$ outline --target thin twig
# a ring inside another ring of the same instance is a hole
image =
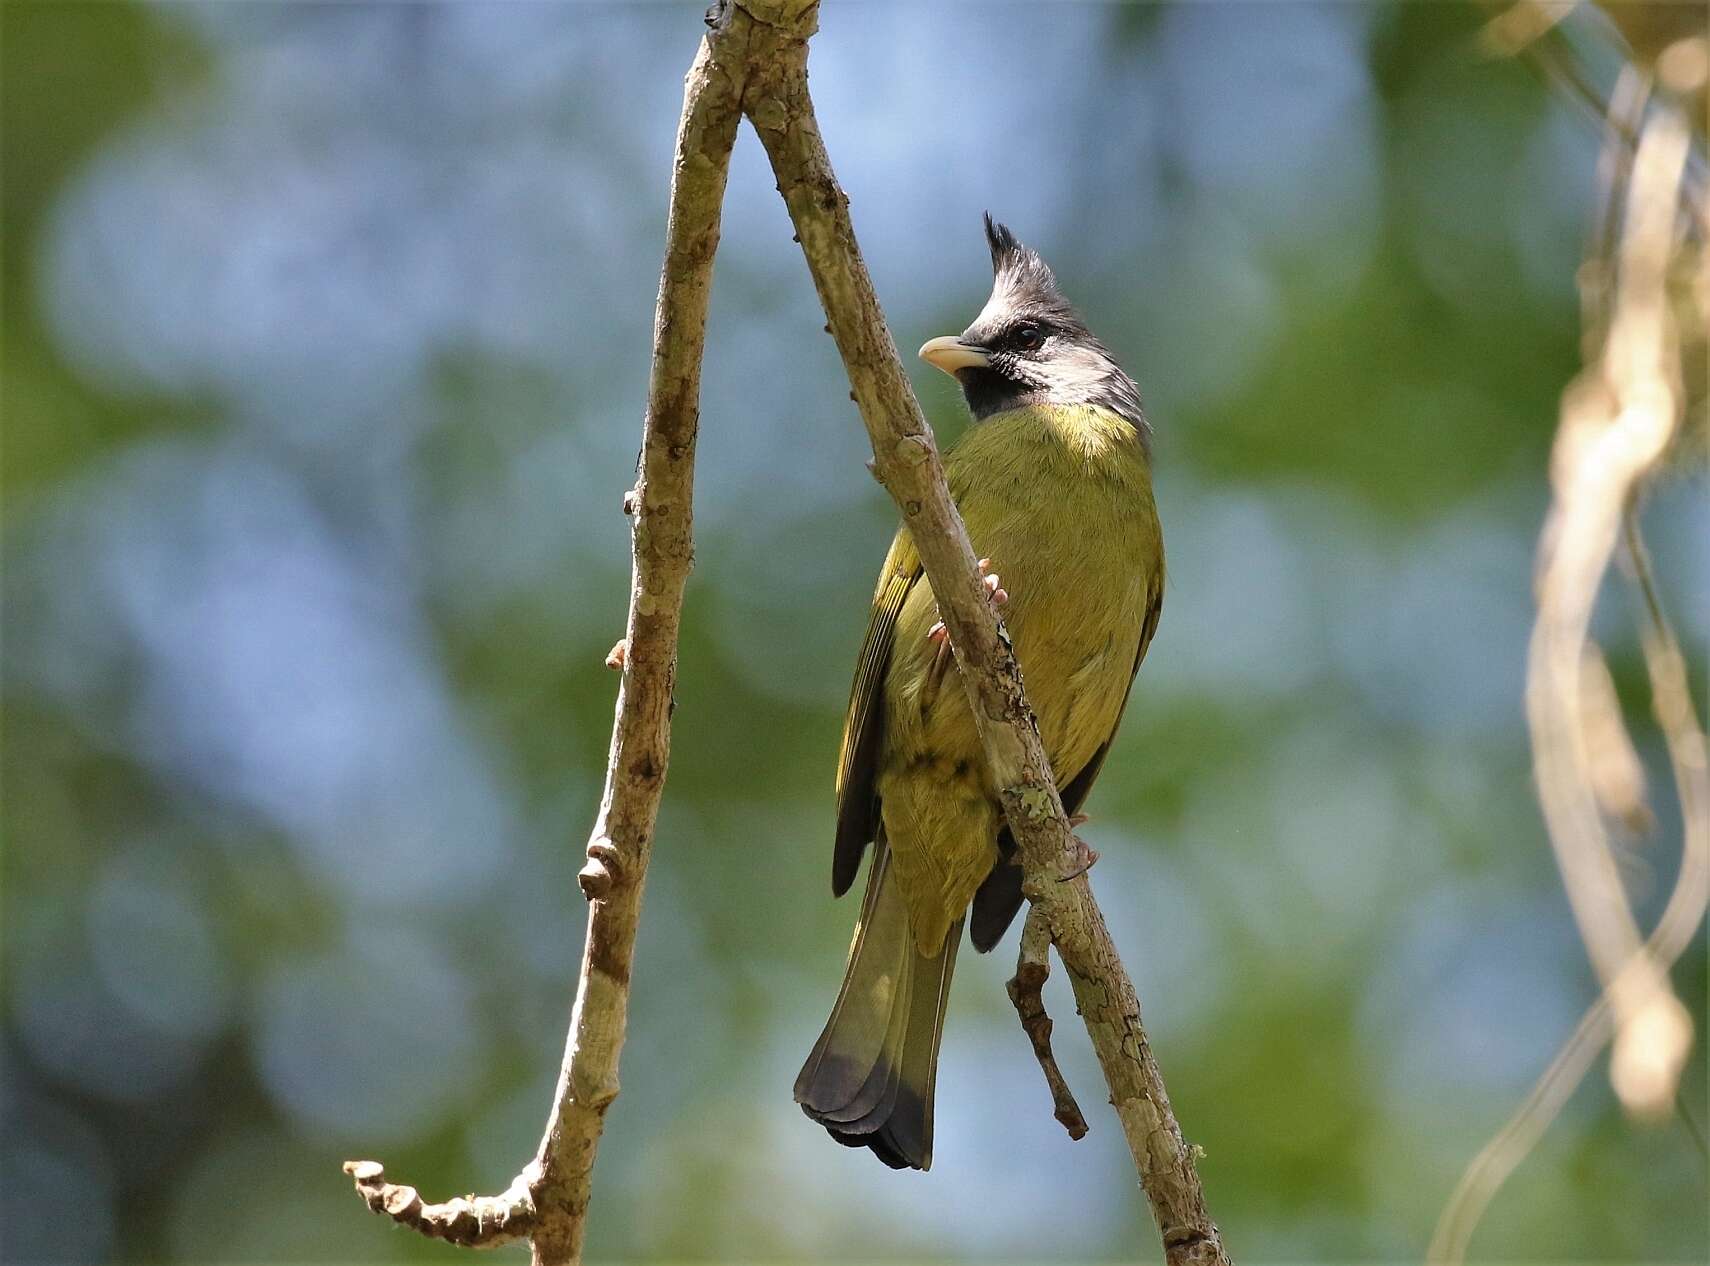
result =
[[[1665,109],[1646,124],[1626,182],[1626,211],[1617,260],[1601,260],[1599,274],[1616,276],[1613,306],[1597,360],[1566,391],[1552,464],[1556,496],[1540,547],[1539,614],[1529,661],[1527,699],[1540,799],[1571,903],[1604,988],[1526,1099],[1465,1171],[1436,1226],[1426,1260],[1433,1266],[1459,1266],[1484,1210],[1583,1080],[1605,1043],[1615,1039],[1610,1080],[1629,1111],[1660,1116],[1675,1101],[1692,1038],[1691,1019],[1671,990],[1667,973],[1696,936],[1710,898],[1710,769],[1679,646],[1659,599],[1636,517],[1637,495],[1664,458],[1680,424],[1680,335],[1668,311],[1667,277],[1677,255],[1674,214],[1685,164],[1685,124]],[[1654,930],[1642,945],[1599,815],[1598,772],[1588,766],[1598,750],[1587,730],[1585,680],[1590,612],[1619,540],[1646,614],[1642,639],[1655,715],[1666,739],[1683,821],[1682,861],[1674,889]],[[1701,247],[1710,224],[1700,222],[1695,240]]]
[[[1655,816],[1649,805],[1643,765],[1627,726],[1620,699],[1605,656],[1595,641],[1588,640],[1581,676],[1583,690],[1582,711],[1587,768],[1595,798],[1604,815],[1620,823],[1629,834],[1640,838],[1655,828]]]
[[[1652,684],[1653,708],[1667,736],[1685,830],[1680,871],[1669,900],[1644,950],[1665,972],[1693,942],[1710,894],[1710,777],[1704,732],[1695,714],[1678,645],[1657,595],[1635,515],[1628,513],[1626,531],[1629,562],[1649,619],[1644,653]],[[1472,1236],[1490,1202],[1567,1103],[1614,1032],[1612,991],[1604,990],[1586,1013],[1517,1110],[1467,1167],[1440,1216],[1427,1253],[1427,1266],[1458,1266],[1464,1259]],[[1683,1122],[1702,1150],[1702,1137],[1693,1121],[1682,1111]]]
[[[386,1182],[383,1167],[374,1161],[350,1161],[343,1166],[371,1210],[425,1236],[467,1247],[490,1248],[528,1238],[536,1225],[536,1211],[529,1188],[533,1167],[525,1169],[506,1191],[497,1196],[462,1196],[439,1204],[425,1203],[414,1187]]]
[[[1690,1024],[1661,967],[1645,953],[1599,811],[1586,734],[1584,670],[1592,608],[1619,540],[1623,516],[1638,486],[1664,457],[1681,415],[1677,354],[1668,316],[1667,276],[1674,243],[1674,205],[1688,140],[1678,117],[1664,110],[1647,125],[1633,165],[1611,327],[1602,357],[1564,394],[1561,425],[1551,459],[1555,497],[1540,548],[1538,615],[1528,659],[1527,709],[1540,802],[1573,912],[1601,983],[1613,993],[1618,1049],[1611,1080],[1628,1110],[1651,1115],[1667,1110],[1690,1044]]]
[[[1579,0],[1515,0],[1512,4],[1505,1],[1498,6],[1500,10],[1480,31],[1478,41],[1480,48],[1490,56],[1503,58],[1511,57],[1526,51],[1572,14],[1578,6]]]
[[[1021,934],[1016,975],[1007,984],[1006,989],[1048,1084],[1053,1100],[1054,1117],[1064,1126],[1072,1139],[1078,1140],[1087,1134],[1088,1127],[1083,1114],[1056,1061],[1051,1044],[1053,1023],[1043,1003],[1043,988],[1049,976],[1050,931],[1039,906],[1030,906]]]
[[[1620,11],[1611,5],[1592,5],[1580,0],[1485,0],[1486,7],[1499,11],[1480,32],[1477,43],[1487,55],[1500,58],[1518,56],[1535,69],[1560,99],[1570,103],[1584,119],[1600,128],[1620,152],[1622,161],[1629,162],[1639,146],[1643,117],[1655,68],[1646,59],[1627,57],[1623,72],[1643,82],[1644,88],[1636,103],[1622,95],[1634,85],[1618,83],[1607,98],[1581,54],[1564,33],[1570,23],[1581,25],[1590,40],[1598,38],[1613,51],[1624,56],[1633,52],[1616,18]],[[1681,208],[1689,217],[1704,196],[1710,175],[1701,152],[1689,153],[1677,195]]]
[[[1667,746],[1683,825],[1682,860],[1675,886],[1647,946],[1647,953],[1666,973],[1693,942],[1710,903],[1710,747],[1691,692],[1685,659],[1656,589],[1643,536],[1631,506],[1625,517],[1627,562],[1649,618],[1643,630],[1642,647],[1652,693],[1652,709]],[[1671,1099],[1678,1093],[1678,1078],[1669,1091]]]
[[[1077,851],[1006,634],[983,588],[967,533],[947,490],[938,449],[901,365],[858,248],[846,204],[818,129],[807,84],[807,31],[779,31],[778,56],[757,66],[743,103],[770,157],[873,448],[873,472],[894,498],[916,545],[951,641],[988,762],[1025,869],[1024,890],[1044,921],[1066,967],[1171,1265],[1228,1262],[1197,1175],[1194,1150],[1185,1143],[1141,1022],[1139,1002],[1084,875],[1058,882],[1077,869]]]
[[[1610,995],[1602,993],[1584,1015],[1516,1111],[1478,1153],[1461,1176],[1438,1219],[1425,1259],[1427,1266],[1461,1266],[1473,1233],[1501,1186],[1535,1146],[1585,1077],[1612,1032]]]
[[[1581,304],[1581,350],[1586,361],[1594,360],[1606,343],[1612,316],[1623,199],[1630,178],[1633,156],[1633,138],[1639,134],[1644,114],[1651,100],[1653,80],[1646,72],[1628,62],[1619,73],[1608,104],[1597,166],[1597,183],[1601,194],[1596,201],[1585,260],[1578,275]]]
[[[1710,1166],[1710,1143],[1686,1101],[1682,1090],[1677,1090],[1675,1107],[1678,1118],[1691,1139],[1701,1158]]]
[[[618,1093],[617,1066],[625,1032],[632,961],[643,887],[667,765],[682,595],[693,560],[691,505],[700,377],[709,291],[730,153],[740,118],[742,60],[721,58],[720,49],[743,50],[722,28],[706,38],[688,75],[676,150],[638,483],[624,507],[633,517],[633,581],[626,636],[607,663],[622,671],[604,793],[579,882],[591,904],[577,993],[553,1108],[537,1155],[501,1197],[467,1197],[440,1205],[423,1204],[413,1188],[387,1183],[377,1162],[356,1162],[346,1167],[369,1206],[426,1234],[480,1247],[528,1236],[538,1266],[563,1266],[580,1261],[594,1160],[607,1109]]]
[[[578,992],[553,1112],[538,1155],[504,1195],[426,1205],[410,1187],[387,1183],[377,1162],[354,1162],[347,1168],[366,1202],[428,1235],[458,1226],[458,1243],[489,1244],[517,1238],[526,1225],[538,1265],[579,1262],[593,1163],[606,1109],[615,1098],[637,918],[669,748],[669,719],[682,590],[692,561],[690,495],[707,293],[739,100],[768,147],[873,441],[876,474],[899,501],[940,602],[1028,877],[1025,889],[1068,968],[1172,1266],[1228,1263],[1139,1019],[1138,1002],[1083,875],[1062,883],[1077,853],[1006,636],[991,614],[964,528],[949,499],[938,454],[887,333],[814,120],[806,85],[806,42],[815,27],[815,0],[748,0],[719,7],[690,76],[679,137],[640,480],[624,509],[634,514],[635,576],[605,796],[579,880],[592,906]]]

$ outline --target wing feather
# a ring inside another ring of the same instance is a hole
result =
[[[837,778],[837,822],[833,862],[833,891],[838,897],[848,890],[858,872],[864,852],[880,826],[874,783],[883,725],[883,687],[893,646],[896,621],[909,594],[923,573],[909,533],[901,530],[894,541],[876,587],[867,633],[857,664],[845,719]]]
[[[1132,686],[1159,624],[1162,600],[1162,575],[1155,579],[1148,595],[1148,601],[1128,688],[1109,735],[1082,769],[1061,791],[1065,812],[1072,816],[1079,811],[1100,771],[1125,713]]]
[[[969,922],[971,942],[982,954],[997,945],[1021,906],[1023,875],[1011,833],[1006,825],[999,833],[999,861],[975,893]],[[1159,624],[1162,599],[1162,575],[1152,583],[1128,689],[1109,735],[1081,770],[1067,783],[1059,786],[1065,812],[1071,817],[1079,811],[1098,775],[1120,725],[1135,678]]]

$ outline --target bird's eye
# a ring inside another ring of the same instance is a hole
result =
[[[1029,351],[1035,350],[1041,346],[1044,340],[1044,332],[1038,325],[1031,323],[1025,323],[1015,328],[1012,338],[1015,344],[1020,350]]]

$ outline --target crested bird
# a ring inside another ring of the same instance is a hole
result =
[[[1007,627],[1066,812],[1077,815],[1101,768],[1160,616],[1164,577],[1162,535],[1152,489],[1150,431],[1137,386],[1076,313],[1041,257],[986,215],[994,283],[987,304],[962,334],[931,339],[920,350],[921,358],[957,379],[974,421],[944,458],[945,476]],[[865,894],[834,1010],[794,1084],[795,1099],[840,1143],[868,1147],[893,1169],[931,1167],[934,1087],[948,992],[965,921],[976,950],[987,951],[1001,938],[1023,901],[1021,868],[988,772],[966,693],[953,682],[940,690],[947,639],[907,526],[899,529],[879,576],[847,710],[838,769],[832,890],[841,897],[871,850]]]

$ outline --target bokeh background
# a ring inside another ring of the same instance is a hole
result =
[[[701,4],[8,4],[0,9],[4,54],[4,1256],[17,1262],[454,1260],[363,1211],[338,1162],[372,1154],[432,1195],[502,1187],[535,1146],[559,1058],[585,916],[574,878],[599,791],[616,681],[600,664],[624,622],[629,540],[619,505],[636,456],[673,133]],[[828,2],[812,59],[821,120],[899,344],[961,329],[986,298],[985,209],[1039,248],[1147,394],[1172,573],[1162,626],[1091,808],[1101,893],[1229,1245],[1242,1262],[1417,1260],[1451,1184],[1595,996],[1532,800],[1521,699],[1530,574],[1558,393],[1578,365],[1575,275],[1595,189],[1596,130],[1522,64],[1478,55],[1483,9],[1450,4],[908,5]],[[645,909],[623,1081],[595,1174],[594,1259],[1152,1260],[1156,1242],[1117,1129],[1098,1111],[1083,1143],[1065,1137],[1002,990],[1014,948],[962,961],[943,1060],[934,1172],[900,1176],[833,1144],[791,1104],[790,1083],[832,1000],[855,908],[828,894],[832,770],[845,691],[893,511],[862,468],[864,438],[758,144],[744,132],[732,174],[706,367],[696,570],[688,593],[672,767]],[[1678,1122],[1644,1130],[1622,1121],[1599,1071],[1497,1201],[1474,1245],[1480,1260],[1705,1261],[1705,1163]],[[1598,619],[1656,787],[1659,831],[1627,846],[1632,891],[1650,917],[1671,885],[1679,823],[1647,717],[1628,594],[1612,590]],[[1682,472],[1648,507],[1660,572],[1689,646],[1705,644],[1710,526],[1702,476]],[[1051,985],[1061,1056],[1090,1111],[1103,1095],[1061,979]],[[955,385],[916,365],[916,385],[941,436],[964,426]],[[1676,973],[1704,1033],[1704,941]],[[1702,1055],[1685,1097],[1705,1119]]]

